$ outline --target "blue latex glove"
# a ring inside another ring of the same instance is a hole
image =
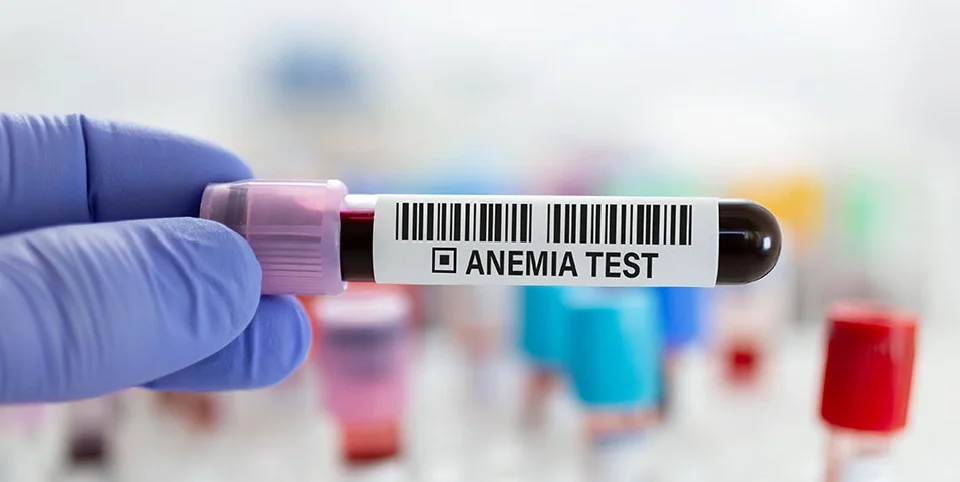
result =
[[[220,224],[195,218],[205,184],[250,178],[251,172],[240,160],[219,148],[169,133],[88,119],[82,116],[38,117],[0,114],[0,399],[1,403],[68,400],[99,395],[134,386],[168,390],[223,390],[265,386],[281,380],[303,362],[310,345],[309,325],[301,307],[293,297],[260,297],[260,267],[243,239]]]

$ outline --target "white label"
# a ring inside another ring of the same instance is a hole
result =
[[[447,285],[474,284],[600,286],[714,286],[716,282],[718,253],[718,201],[713,198],[571,197],[563,196],[425,196],[380,195],[376,204],[373,253],[375,278],[380,283]]]

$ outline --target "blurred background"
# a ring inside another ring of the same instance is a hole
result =
[[[341,179],[356,193],[539,193],[747,197],[774,210],[787,234],[781,264],[764,282],[740,288],[609,290],[353,286],[337,299],[303,298],[315,326],[314,353],[298,374],[276,388],[254,392],[191,394],[136,391],[71,405],[0,407],[0,480],[10,480],[277,480],[518,480],[825,481],[831,430],[819,418],[828,308],[840,300],[870,300],[914,314],[921,320],[909,424],[885,457],[902,480],[947,480],[960,472],[955,434],[960,427],[960,390],[954,389],[960,264],[960,66],[954,59],[960,33],[953,24],[960,6],[944,0],[597,1],[279,0],[134,2],[115,0],[9,0],[0,5],[0,111],[78,113],[155,125],[218,142],[247,159],[259,177]]]

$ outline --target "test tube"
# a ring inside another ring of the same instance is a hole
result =
[[[802,323],[811,321],[822,316],[820,303],[823,287],[817,262],[826,219],[827,186],[821,173],[798,171],[779,175],[766,175],[739,180],[732,185],[728,192],[735,196],[748,198],[761,203],[775,215],[784,229],[791,232],[783,238],[793,242],[794,247],[790,256],[794,266],[790,275],[794,278],[790,284],[796,293],[791,297],[791,321]]]
[[[543,422],[545,406],[550,396],[555,393],[562,380],[568,348],[569,331],[568,312],[566,304],[567,289],[561,287],[539,286],[528,286],[521,289],[519,334],[521,348],[529,368],[526,381],[523,412],[526,422],[535,425]]]
[[[346,186],[338,181],[244,181],[207,186],[203,196],[199,217],[223,223],[248,240],[263,269],[263,294],[338,294],[348,280],[412,285],[501,284],[509,285],[706,286],[749,283],[764,277],[778,261],[781,240],[778,222],[768,210],[751,201],[704,198],[582,197],[544,196],[348,195]]]
[[[465,379],[471,399],[481,409],[497,408],[503,400],[505,383],[506,355],[502,342],[516,311],[516,291],[513,286],[491,285],[449,286],[437,287],[438,314],[448,322],[462,353],[466,374]]]
[[[160,410],[174,416],[175,420],[182,422],[185,428],[196,433],[213,433],[224,421],[226,411],[223,397],[213,393],[197,392],[185,392],[161,391],[156,393],[156,404]]]
[[[796,276],[794,272],[795,265],[792,256],[792,245],[785,241],[783,245],[783,257],[767,277],[751,285],[720,287],[712,295],[715,299],[717,334],[721,364],[725,381],[732,387],[750,389],[760,386],[779,337],[792,316],[796,291],[795,286]]]
[[[674,407],[674,401],[678,395],[676,382],[684,365],[684,357],[697,341],[702,338],[707,314],[708,293],[702,288],[681,288],[663,287],[655,289],[658,297],[660,328],[664,344],[663,351],[663,389],[661,393],[660,410],[662,418],[667,418]],[[688,401],[684,400],[681,405]]]
[[[9,405],[0,407],[0,481],[39,482],[52,480],[60,470],[63,461],[61,456],[67,440],[66,426],[60,418],[56,408],[51,405],[30,404],[32,405]]]
[[[348,176],[347,184],[356,192],[375,192],[385,194],[404,194],[420,192],[425,189],[433,193],[433,187],[419,179],[410,178],[400,178],[390,175],[373,176],[368,172],[363,174]],[[429,286],[396,284],[409,293],[412,302],[411,319],[414,328],[417,332],[425,330],[438,321],[437,310],[433,305],[437,302],[435,290]]]
[[[890,186],[876,185],[867,177],[857,177],[845,183],[840,202],[839,239],[837,244],[840,251],[838,258],[831,271],[831,294],[838,298],[883,299],[875,266],[880,259],[880,249],[887,234],[882,229],[890,208],[889,204],[895,204],[889,196]]]
[[[110,446],[109,434],[115,421],[116,413],[116,400],[111,397],[101,397],[75,402],[69,405],[70,411],[71,458],[75,464],[105,465],[109,463],[110,453]]]
[[[504,380],[502,342],[503,336],[515,315],[516,291],[512,286],[492,285],[461,285],[428,287],[436,303],[434,307],[439,320],[450,327],[462,351],[467,371],[466,382],[469,388],[470,398],[482,408],[496,407]],[[469,195],[489,195],[502,194],[511,191],[511,185],[487,172],[472,172],[468,169],[466,173],[462,170],[454,175],[442,174],[432,181],[425,183],[421,188],[433,195],[450,195],[459,193]],[[468,157],[468,163],[476,160]]]
[[[917,306],[921,294],[925,288],[921,282],[921,271],[915,260],[922,256],[917,250],[930,252],[930,247],[913,242],[927,227],[927,218],[908,215],[916,210],[920,202],[916,196],[910,195],[912,176],[883,170],[869,172],[851,172],[838,189],[833,226],[832,241],[825,251],[830,262],[824,273],[828,295],[833,299],[853,299],[876,300],[911,308]],[[930,219],[941,219],[932,213]]]
[[[891,464],[893,440],[906,427],[913,372],[917,322],[914,316],[867,304],[850,303],[834,306],[830,312],[820,411],[821,417],[829,429],[826,482],[891,481],[894,476]]]
[[[651,427],[656,423],[661,384],[661,340],[658,321],[659,316],[656,295],[649,291],[631,291],[626,293],[586,293],[571,300],[570,338],[568,368],[575,392],[585,411],[585,429],[593,480],[610,481],[646,480],[654,474],[643,444]]]
[[[712,307],[708,306],[709,292],[701,288],[673,287],[660,287],[654,289],[658,296],[660,328],[663,341],[663,366],[660,411],[661,420],[672,417],[674,411],[689,412],[699,397],[685,393],[691,385],[695,385],[697,381],[681,373],[692,371],[696,363],[694,345],[703,338],[707,314]],[[711,190],[693,174],[672,169],[662,170],[654,165],[641,163],[639,169],[635,168],[632,175],[616,176],[608,180],[602,192],[606,194],[621,194],[678,197]],[[686,422],[691,418],[688,413],[680,413],[678,418]]]
[[[341,296],[325,299],[318,307],[319,318],[323,329],[322,346],[320,350],[320,389],[325,407],[339,424],[343,456],[349,463],[389,459],[399,454],[402,448],[402,422],[407,394],[407,372],[409,344],[407,333],[410,315],[410,300],[404,291],[389,287],[367,284],[353,285]]]

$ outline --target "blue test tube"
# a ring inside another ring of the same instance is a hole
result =
[[[659,300],[659,306],[662,336],[667,354],[684,350],[697,343],[704,336],[705,324],[709,299],[709,290],[702,288],[661,287],[656,289]]]
[[[600,291],[592,296],[581,296],[571,302],[567,369],[577,398],[585,411],[584,420],[590,466],[593,472],[591,480],[632,480],[647,473],[651,469],[642,465],[645,451],[642,443],[647,431],[657,421],[661,387],[661,358],[663,342],[660,335],[658,299],[655,292],[648,290]]]
[[[662,287],[654,289],[659,300],[659,320],[663,343],[663,387],[661,391],[660,406],[661,417],[669,416],[675,396],[675,381],[677,376],[683,376],[679,372],[682,356],[704,338],[706,329],[710,294],[707,289],[697,288]]]

